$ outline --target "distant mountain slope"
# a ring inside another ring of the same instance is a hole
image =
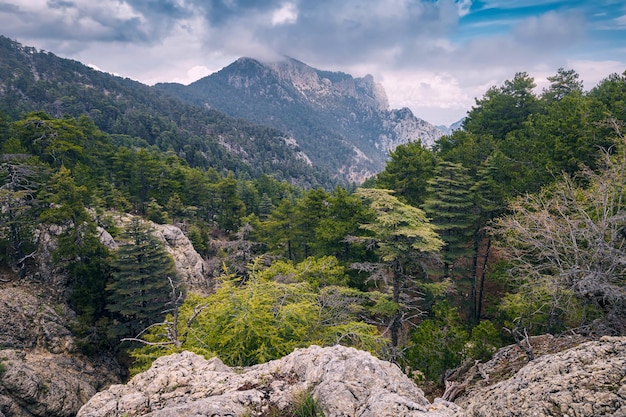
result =
[[[312,165],[307,155],[296,145],[294,140],[276,129],[258,126],[246,121],[233,119],[217,111],[195,106],[138,82],[94,70],[76,61],[60,58],[51,53],[24,46],[8,38],[0,36],[0,114],[14,120],[27,111],[44,111],[55,117],[89,115],[100,129],[126,143],[130,142],[138,146],[157,146],[164,151],[170,150],[185,158],[191,165],[232,171],[256,177],[264,173],[306,187],[324,186],[330,189],[336,182],[328,173]]]
[[[241,58],[220,71],[186,86],[171,83],[157,84],[155,88],[176,96],[186,101],[222,111],[234,117],[239,117],[289,132],[313,163],[354,181],[359,181],[383,169],[389,152],[402,143],[419,140],[429,145],[443,134],[434,126],[414,116],[409,109],[390,110],[384,88],[369,75],[362,78],[353,78],[350,74],[318,70],[294,59],[286,58],[282,61],[266,64],[250,58]]]
[[[442,131],[445,135],[449,135],[456,130],[459,130],[463,128],[463,124],[465,120],[465,117],[453,123],[449,126],[442,125],[438,125],[437,128]]]

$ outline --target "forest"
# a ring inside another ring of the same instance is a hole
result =
[[[626,74],[612,74],[587,92],[575,71],[560,69],[541,93],[535,93],[535,80],[523,71],[485,93],[468,112],[462,129],[440,139],[431,150],[418,140],[394,149],[384,170],[358,187],[300,187],[268,172],[252,172],[195,164],[173,149],[129,135],[109,134],[88,115],[55,117],[43,111],[0,115],[0,265],[26,280],[37,267],[33,261],[41,228],[58,227],[58,245],[52,257],[58,269],[71,278],[67,301],[79,318],[73,331],[86,355],[114,352],[136,373],[157,357],[184,349],[220,358],[229,365],[251,365],[280,357],[300,346],[342,344],[356,347],[395,362],[420,380],[440,385],[447,372],[467,360],[487,360],[500,345],[518,343],[532,356],[528,335],[577,333],[592,337],[626,333],[625,181],[626,177]],[[199,253],[213,264],[204,294],[188,291],[173,271],[173,262],[150,232],[150,222],[180,226]],[[110,251],[99,239],[98,228],[104,229],[122,244]],[[122,226],[115,220],[125,213],[134,214],[134,220]]]

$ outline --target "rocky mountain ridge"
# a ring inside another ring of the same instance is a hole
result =
[[[53,117],[88,117],[118,145],[142,147],[156,146],[160,151],[172,150],[192,166],[202,168],[213,168],[221,172],[230,171],[255,178],[265,174],[306,188],[317,187],[332,189],[337,185],[338,179],[310,163],[294,141],[284,133],[272,128],[232,118],[220,112],[191,104],[139,82],[95,70],[79,62],[58,57],[52,53],[25,46],[0,34],[0,120],[13,121],[30,112],[44,112]]]
[[[241,58],[219,71],[187,86],[176,84],[156,84],[156,88],[195,104],[214,108],[234,117],[242,118],[288,132],[313,163],[354,181],[358,182],[382,170],[390,151],[401,144],[420,140],[426,145],[431,145],[444,133],[436,127],[414,115],[408,108],[390,109],[384,87],[369,74],[359,79],[345,73],[319,70],[287,57],[280,61],[265,63],[249,58]]]

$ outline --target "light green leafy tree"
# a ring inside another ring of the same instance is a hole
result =
[[[278,358],[290,353],[294,348],[315,344],[324,346],[339,343],[374,352],[382,352],[386,345],[386,339],[381,337],[376,327],[357,320],[363,309],[362,305],[367,298],[363,293],[343,287],[330,286],[318,289],[308,283],[306,278],[298,282],[284,283],[273,280],[272,269],[265,271],[255,261],[245,284],[236,277],[225,277],[215,292],[207,297],[190,294],[180,308],[178,315],[178,335],[185,335],[185,339],[176,343],[167,336],[167,323],[152,328],[143,336],[145,343],[133,351],[138,367],[147,366],[152,359],[182,349],[209,355],[217,355],[226,363],[232,366],[246,366]],[[284,264],[275,269],[284,270]],[[171,315],[166,321],[172,322]],[[301,271],[304,267],[294,268]]]

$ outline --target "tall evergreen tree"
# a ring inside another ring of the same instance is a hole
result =
[[[67,167],[61,167],[59,171],[51,177],[48,193],[41,193],[49,206],[40,216],[41,221],[62,226],[62,231],[58,238],[58,246],[53,255],[53,259],[57,264],[67,271],[70,277],[73,291],[71,297],[74,307],[85,322],[90,324],[101,316],[104,312],[103,292],[107,276],[108,249],[100,242],[97,232],[97,226],[91,215],[86,209],[90,199],[89,192],[85,186],[77,186]]]
[[[445,244],[441,252],[444,269],[443,276],[447,279],[451,274],[452,267],[458,259],[472,255],[471,238],[474,231],[477,218],[470,190],[472,182],[463,165],[442,160],[437,166],[435,176],[428,183],[429,197],[422,207],[431,220]]]
[[[127,241],[119,247],[111,263],[112,268],[111,279],[106,287],[108,294],[107,310],[118,315],[124,325],[120,332],[122,334],[135,334],[163,318],[166,304],[171,290],[168,277],[175,282],[175,273],[174,262],[164,249],[162,244],[140,220],[135,218],[128,225],[124,235]]]
[[[416,207],[423,203],[426,195],[427,181],[433,176],[436,163],[436,158],[434,153],[420,142],[412,142],[398,146],[394,151],[390,152],[390,159],[386,165],[385,170],[378,174],[376,178],[376,188],[393,190],[407,202]]]

